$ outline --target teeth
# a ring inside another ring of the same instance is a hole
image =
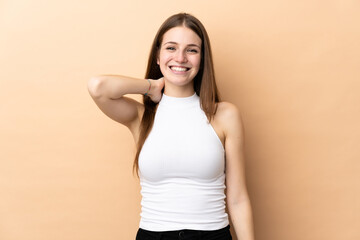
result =
[[[188,68],[178,67],[171,67],[171,69],[176,71],[185,72],[187,69]]]

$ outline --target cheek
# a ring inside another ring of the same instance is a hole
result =
[[[192,61],[192,65],[198,67],[200,67],[201,58],[198,56],[194,56],[191,61]]]
[[[161,72],[164,74],[167,68],[167,66],[166,65],[169,60],[169,56],[166,54],[160,54],[158,60],[158,62]]]
[[[165,52],[160,52],[158,60],[159,65],[160,64],[165,64],[169,59],[169,54],[163,53]]]

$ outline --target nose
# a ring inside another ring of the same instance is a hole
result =
[[[186,54],[182,51],[177,51],[175,58],[175,59],[177,62],[181,62],[182,63],[187,61]]]

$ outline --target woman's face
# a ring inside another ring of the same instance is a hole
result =
[[[163,36],[163,38],[158,55],[157,62],[165,79],[176,85],[182,86],[190,83],[194,78],[197,74],[199,70],[201,58],[201,46],[202,42],[198,35],[193,31],[186,27],[180,26],[172,28],[166,32]]]

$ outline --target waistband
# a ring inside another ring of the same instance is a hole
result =
[[[220,237],[226,236],[231,236],[230,229],[230,224],[225,227],[217,230],[204,230],[184,229],[180,230],[164,231],[154,231],[146,230],[141,228],[140,227],[138,231],[150,236],[154,238],[159,240],[166,236],[166,237],[173,238],[184,239],[186,236],[186,239],[190,239],[191,236],[200,238],[201,239],[207,236],[220,236],[218,237],[220,238],[213,238],[216,239],[221,239]]]

